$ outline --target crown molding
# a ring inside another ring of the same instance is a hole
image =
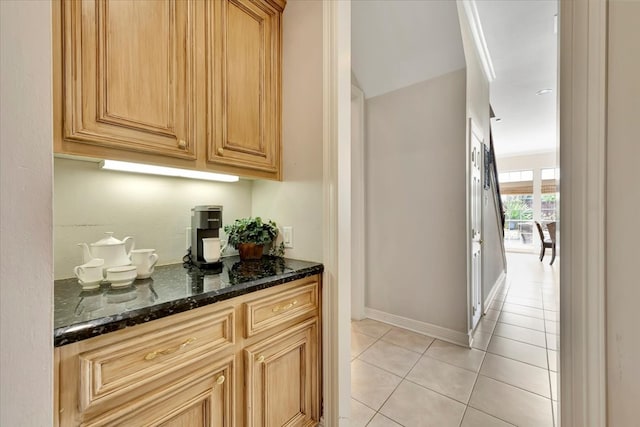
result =
[[[458,3],[462,5],[469,25],[479,58],[482,64],[483,70],[489,82],[495,80],[496,76],[489,50],[485,38],[475,0],[459,0]]]

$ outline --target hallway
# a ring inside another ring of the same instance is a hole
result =
[[[505,285],[498,292],[486,315],[482,319],[475,333],[473,348],[468,349],[369,319],[352,323],[352,403],[351,426],[384,427],[445,426],[554,426],[557,415],[557,355],[559,336],[558,293],[559,261],[549,267],[549,256],[541,264],[535,254],[507,253],[508,275]]]

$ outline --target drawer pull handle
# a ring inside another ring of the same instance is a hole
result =
[[[187,145],[186,141],[181,139],[178,143],[178,147],[181,149],[186,149]]]
[[[222,375],[221,376],[217,378],[216,382],[219,386],[220,385],[224,383],[226,378],[224,377],[226,376]]]
[[[171,354],[182,349],[196,341],[196,337],[191,337],[178,346],[169,348],[164,350],[158,350],[148,353],[144,358],[144,360],[153,360],[158,354],[165,355]]]
[[[218,155],[223,156],[224,154],[224,149],[222,148],[218,148],[217,151]]]
[[[293,301],[283,306],[278,305],[272,309],[272,312],[276,313],[280,311],[285,311],[290,309],[294,306],[298,304],[298,301],[296,300]]]
[[[260,355],[257,360],[258,363],[263,363],[265,359],[264,355]]]

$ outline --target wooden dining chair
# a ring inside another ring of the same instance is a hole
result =
[[[539,222],[535,221],[536,227],[538,231],[540,238],[541,243],[540,258],[541,263],[544,257],[546,248],[552,249],[552,258],[550,264],[551,265],[554,263],[556,255],[556,223],[552,222],[547,224],[547,230],[548,228],[550,238],[546,240],[543,232],[542,227]]]

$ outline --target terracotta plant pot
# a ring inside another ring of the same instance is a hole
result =
[[[253,243],[242,243],[238,245],[239,256],[241,260],[260,260],[263,254],[263,250],[264,246],[262,245],[257,245]]]

